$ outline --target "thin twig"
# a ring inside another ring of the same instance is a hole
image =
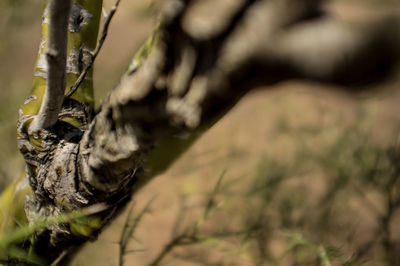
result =
[[[124,265],[123,259],[124,255],[130,252],[134,252],[132,250],[128,251],[127,249],[129,242],[129,241],[133,236],[138,225],[145,214],[150,212],[150,209],[151,205],[155,199],[156,198],[152,198],[146,205],[133,220],[132,224],[130,224],[134,206],[133,204],[128,213],[123,229],[121,233],[120,239],[118,243],[119,245],[119,265],[122,266]]]
[[[183,234],[176,237],[169,242],[158,255],[152,262],[147,265],[152,266],[157,266],[163,260],[165,256],[171,252],[175,247],[179,246],[184,245],[183,243],[187,244],[188,245],[196,243],[197,239],[193,238],[190,238],[190,237]],[[188,240],[186,243],[185,240]]]
[[[70,249],[66,249],[68,250],[64,250],[51,264],[51,266],[54,266],[59,265],[60,262],[65,258],[68,253]]]
[[[73,94],[74,94],[81,84],[85,78],[87,74],[92,67],[96,58],[100,51],[103,45],[108,34],[108,29],[110,24],[113,17],[116,12],[120,2],[120,0],[117,0],[105,20],[103,27],[101,36],[94,51],[91,54],[91,58],[90,63],[85,66],[77,80],[65,97],[68,98]]]
[[[221,184],[224,177],[227,171],[226,168],[221,174],[218,179],[216,184],[206,204],[206,205],[203,217],[203,219],[207,219],[209,216],[209,215],[215,207],[215,198],[220,191]]]
[[[53,0],[48,4],[49,16],[49,33],[47,37],[48,44],[46,52],[47,68],[48,75],[45,94],[40,110],[30,128],[31,132],[40,129],[52,127],[57,121],[59,112],[61,108],[66,84],[66,66],[69,16],[71,7],[71,1],[59,0]],[[43,36],[44,40],[47,36]]]
[[[187,209],[187,206],[185,205],[186,199],[186,195],[182,193],[180,195],[180,199],[179,204],[180,202],[180,207],[178,211],[177,217],[176,217],[174,225],[172,231],[172,236],[175,237],[178,235],[178,231],[181,227],[181,223],[182,223],[185,217]]]

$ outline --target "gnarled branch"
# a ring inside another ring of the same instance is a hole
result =
[[[165,5],[157,41],[149,58],[135,73],[126,75],[110,95],[81,142],[80,162],[84,179],[102,191],[117,190],[133,170],[147,163],[152,173],[162,170],[195,139],[197,133],[208,127],[235,104],[242,95],[259,84],[271,84],[290,78],[307,78],[330,82],[369,83],[371,78],[382,77],[381,72],[389,69],[391,64],[399,60],[397,48],[400,43],[399,16],[391,16],[367,23],[353,23],[340,20],[320,9],[320,1],[272,0],[266,1],[248,1],[239,9],[232,9],[233,14],[222,16],[218,13],[227,10],[213,10],[213,5],[200,1],[170,1]],[[231,17],[232,21],[223,28],[208,26],[206,22],[192,28],[193,20],[199,20],[199,16],[205,20]],[[158,151],[168,147],[163,159]],[[189,132],[194,135],[185,139],[181,137]]]

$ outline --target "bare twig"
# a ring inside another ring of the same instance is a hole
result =
[[[52,127],[57,121],[59,112],[61,108],[66,84],[66,59],[67,49],[69,16],[71,7],[71,1],[59,0],[52,0],[49,4],[48,8],[49,12],[49,29],[47,51],[46,50],[47,68],[48,76],[45,94],[40,110],[30,128],[31,131],[35,131],[39,129]]]
[[[222,181],[226,173],[226,170],[224,170],[221,174],[210,196],[207,201],[204,212],[203,217],[203,219],[207,219],[214,208],[215,210],[216,204],[216,200],[215,198],[216,196],[220,191]]]
[[[68,250],[64,250],[52,263],[51,266],[55,266],[60,264],[59,263],[68,255],[68,251],[71,249],[66,249]]]
[[[90,63],[86,65],[80,74],[80,75],[75,83],[70,89],[70,90],[66,95],[65,97],[68,98],[73,94],[74,94],[81,84],[85,78],[87,74],[92,67],[96,58],[100,51],[103,45],[108,34],[108,29],[110,24],[113,17],[116,12],[120,2],[120,0],[117,0],[105,20],[103,27],[101,36],[94,51],[90,53],[91,57]]]
[[[152,198],[140,212],[131,222],[131,218],[133,210],[134,204],[130,209],[124,225],[123,229],[121,233],[120,239],[118,243],[119,245],[119,266],[123,266],[124,262],[123,259],[125,254],[136,251],[138,250],[127,250],[128,245],[130,240],[133,236],[138,225],[145,214],[150,212],[150,208],[155,198]]]

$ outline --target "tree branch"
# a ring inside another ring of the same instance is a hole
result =
[[[81,141],[80,153],[81,173],[84,180],[101,191],[117,191],[126,181],[133,169],[138,169],[145,164],[150,168],[151,175],[165,168],[194,141],[199,133],[206,129],[235,104],[240,97],[258,84],[271,84],[290,78],[308,78],[333,82],[371,82],[364,77],[375,77],[382,66],[380,62],[387,64],[398,61],[398,54],[395,49],[400,44],[400,40],[393,38],[392,34],[398,32],[399,18],[389,18],[362,24],[345,22],[325,14],[319,8],[319,1],[275,0],[251,2],[235,13],[233,22],[217,33],[214,28],[200,25],[192,32],[188,26],[201,15],[207,21],[215,12],[216,20],[222,11],[213,11],[213,4],[208,5],[209,10],[204,11],[204,6],[196,10],[201,1],[190,1],[185,8],[177,8],[179,1],[168,1],[165,7],[155,46],[147,61],[133,74],[125,76],[111,94]],[[168,4],[175,6],[176,14],[170,15]],[[193,135],[187,138],[180,137],[189,132]],[[164,158],[159,158],[164,148]],[[184,53],[193,53],[189,57]],[[184,10],[182,14],[176,10]]]
[[[226,10],[222,8],[225,0],[200,1],[169,0],[164,2],[159,29],[147,52],[149,56],[139,68],[126,74],[105,101],[100,111],[88,127],[74,128],[60,123],[59,128],[43,135],[40,145],[32,145],[33,140],[20,128],[19,144],[29,167],[28,173],[31,185],[36,197],[27,201],[26,208],[29,220],[65,211],[77,209],[103,201],[109,208],[98,215],[103,222],[97,227],[74,231],[69,226],[52,227],[37,236],[48,244],[40,251],[50,253],[48,247],[52,247],[51,254],[56,257],[66,247],[93,238],[102,228],[130,198],[134,191],[158,172],[169,166],[197,137],[214,123],[248,91],[261,84],[268,85],[290,78],[309,78],[328,81],[342,81],[343,76],[350,81],[374,73],[381,60],[386,64],[388,54],[395,56],[389,60],[398,60],[398,52],[394,52],[400,43],[399,38],[392,38],[392,32],[398,33],[399,18],[363,26],[347,24],[336,18],[330,18],[320,8],[320,0],[244,0]],[[212,21],[219,27],[211,27],[207,22],[198,24],[197,20]],[[217,1],[222,7],[216,10],[213,4]],[[371,51],[379,52],[369,57]]]
[[[74,94],[81,84],[92,67],[96,58],[98,55],[106,39],[108,33],[108,29],[110,24],[113,17],[116,12],[120,2],[120,0],[117,0],[107,16],[104,23],[101,36],[94,51],[90,53],[91,59],[89,63],[90,64],[85,65],[84,69],[83,69],[75,83],[70,89],[70,91],[64,97],[68,98],[73,94]]]
[[[29,129],[33,132],[39,129],[47,129],[52,127],[57,121],[59,112],[60,112],[66,84],[66,69],[68,25],[71,6],[71,0],[51,0],[48,6],[49,14],[48,37],[48,41],[46,54],[48,78],[47,79],[46,89],[39,113],[35,118]]]

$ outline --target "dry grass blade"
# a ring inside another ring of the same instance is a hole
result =
[[[69,213],[63,214],[55,216],[49,217],[45,220],[39,220],[32,224],[25,226],[19,228],[11,233],[1,237],[0,240],[0,250],[6,250],[11,244],[19,242],[27,238],[34,233],[40,230],[56,224],[66,223],[72,221],[81,217],[88,216],[93,214],[98,213],[107,209],[107,205],[101,203],[97,204]]]

